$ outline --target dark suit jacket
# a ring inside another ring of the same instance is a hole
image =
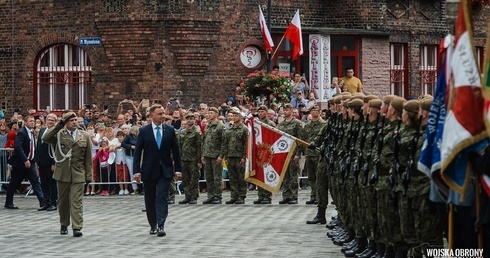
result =
[[[48,128],[44,128],[39,131],[39,135],[38,135],[36,148],[35,155],[35,160],[39,167],[40,166],[50,166],[55,164],[54,159],[49,156],[49,148],[50,144],[46,143],[47,142],[42,141],[42,137],[46,131],[47,129]]]
[[[17,133],[16,135],[14,147],[14,152],[11,158],[11,163],[13,167],[24,167],[24,163],[28,160],[28,157],[30,149],[30,140],[26,127],[22,127]]]
[[[172,126],[162,123],[163,129],[161,148],[158,149],[152,126],[152,124],[141,127],[138,135],[134,152],[133,174],[141,173],[141,178],[143,181],[148,180],[153,180],[159,178],[161,175],[161,171],[163,171],[163,176],[167,178],[172,178],[174,174],[174,166],[176,172],[181,172],[181,162],[178,143],[174,128]],[[161,165],[161,169],[157,168]]]

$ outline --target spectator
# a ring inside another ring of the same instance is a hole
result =
[[[318,104],[317,103],[315,96],[313,92],[310,92],[308,98],[306,102],[307,102],[306,105],[306,109],[308,110],[312,107]]]
[[[296,98],[292,99],[290,103],[293,107],[293,108],[297,109],[300,105],[301,104],[305,106],[307,105],[307,103],[305,99],[303,97],[303,93],[301,91],[297,91],[299,92],[296,92]]]
[[[119,191],[119,195],[127,195],[129,194],[129,190],[127,188],[127,184],[124,183],[129,181],[129,177],[128,168],[126,164],[126,159],[125,150],[122,146],[122,143],[126,135],[123,131],[119,131],[117,134],[117,139],[120,144],[115,149],[115,160],[117,175],[118,182],[120,182],[119,186],[120,190]]]
[[[293,89],[292,94],[293,92],[292,99],[296,98],[297,95],[295,95],[296,93],[301,92],[303,96],[306,96],[309,92],[310,89],[309,88],[308,83],[305,77],[300,75],[297,71],[294,75]]]
[[[357,92],[363,92],[363,86],[359,78],[355,77],[354,74],[354,70],[352,67],[348,67],[345,69],[346,75],[347,76],[342,77],[342,79],[347,88],[347,92],[348,91],[352,94],[356,93]]]
[[[109,143],[108,139],[105,137],[101,139],[100,147],[95,157],[99,164],[100,173],[101,181],[102,184],[101,187],[102,190],[100,195],[103,196],[108,196],[109,194],[108,190],[109,188],[109,184],[107,184],[109,181],[110,170],[110,166],[108,162],[110,153],[108,143]]]
[[[139,131],[139,127],[137,126],[132,126],[130,130],[129,134],[125,137],[121,145],[125,150],[126,158],[126,162],[130,176],[131,180],[134,180],[133,175],[134,177],[133,170],[133,159],[134,150],[136,145],[136,141],[137,135]],[[137,194],[138,192],[138,185],[133,181],[132,187],[133,189],[133,194]]]

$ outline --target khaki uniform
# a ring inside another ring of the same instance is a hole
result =
[[[282,193],[283,199],[290,199],[297,200],[298,196],[298,179],[299,165],[295,162],[293,158],[289,162],[287,171],[283,179],[282,186]],[[285,120],[279,124],[278,129],[282,131],[295,137],[299,138],[302,130],[301,123],[298,119],[294,118],[289,121]],[[295,151],[295,156],[301,153],[302,146],[298,145]]]
[[[42,140],[51,144],[55,149],[55,155],[56,167],[52,177],[57,181],[58,195],[58,210],[60,217],[60,222],[62,226],[66,226],[70,225],[70,216],[73,229],[82,229],[83,225],[83,212],[82,203],[84,187],[84,182],[92,180],[92,159],[91,154],[92,150],[92,146],[89,134],[81,130],[77,130],[76,139],[71,136],[67,130],[63,129],[64,126],[59,123],[49,130],[43,135]]]
[[[237,200],[238,198],[245,199],[247,190],[246,183],[244,179],[245,168],[241,162],[242,159],[245,159],[247,144],[248,130],[246,126],[242,123],[239,125],[234,124],[228,131],[226,131],[224,144],[224,154],[227,160],[230,187],[231,189],[231,200]]]
[[[308,181],[311,187],[310,198],[312,200],[318,200],[317,191],[317,169],[319,158],[319,153],[315,150],[305,148],[304,156],[306,156],[304,169],[307,171]],[[319,119],[318,121],[308,122],[304,127],[302,134],[301,139],[309,143],[315,140],[315,139],[321,131],[325,124],[323,120]]]
[[[185,198],[189,200],[196,200],[199,196],[199,182],[200,172],[198,166],[200,162],[202,143],[202,135],[200,130],[196,127],[193,129],[185,129],[180,133],[179,138],[179,143],[182,165],[182,183],[184,190]]]
[[[223,142],[226,128],[222,122],[219,121],[215,123],[209,123],[206,127],[204,134],[202,150],[202,155],[205,159],[205,164],[204,164],[207,187],[207,193],[208,199],[215,198],[222,200],[222,163],[218,164],[215,160],[219,157],[224,158],[224,147]]]

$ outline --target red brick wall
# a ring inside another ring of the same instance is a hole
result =
[[[372,94],[382,96],[389,94],[390,86],[390,73],[389,69],[390,65],[389,42],[387,37],[381,37],[379,38],[362,38],[362,44],[361,69],[363,87],[366,94]]]

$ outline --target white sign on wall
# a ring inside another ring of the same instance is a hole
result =
[[[326,88],[330,87],[330,37],[328,34],[327,36],[316,34],[310,34],[309,39],[309,59],[310,69],[309,73],[310,83],[310,92],[313,92],[317,101],[323,109],[328,101],[327,96]]]

